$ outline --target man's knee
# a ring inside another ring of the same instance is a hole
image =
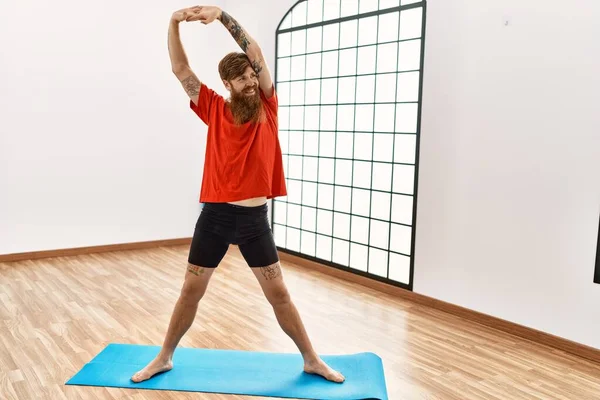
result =
[[[268,300],[270,304],[274,306],[283,305],[291,302],[291,297],[288,290],[285,286],[278,286],[278,287],[271,289],[267,295]]]
[[[188,264],[188,272],[180,294],[180,298],[182,302],[191,304],[199,302],[204,295],[207,287],[209,277],[203,275],[211,273],[210,271],[206,271],[206,268],[195,266],[191,264]]]

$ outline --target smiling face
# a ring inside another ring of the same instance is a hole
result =
[[[229,104],[236,124],[243,124],[251,121],[256,122],[261,122],[263,115],[262,102],[260,97],[258,77],[253,69],[247,56],[243,53],[230,53],[222,59],[219,65],[219,72],[225,86],[231,95]]]

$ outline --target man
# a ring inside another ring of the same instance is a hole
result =
[[[229,244],[238,244],[240,251],[259,282],[263,292],[273,309],[279,325],[297,346],[304,360],[304,371],[341,384],[345,379],[343,375],[329,367],[314,351],[298,312],[285,285],[267,214],[267,199],[286,195],[281,152],[278,137],[277,98],[271,76],[259,46],[235,19],[217,7],[198,6],[177,11],[172,16],[169,29],[168,44],[173,72],[179,80],[190,99],[190,107],[208,126],[205,166],[200,199],[205,204],[196,225],[188,260],[188,266],[180,296],[176,304],[161,351],[146,367],[132,376],[134,382],[144,381],[156,374],[173,368],[172,358],[179,341],[192,324],[200,301],[204,294],[211,276],[227,251]],[[225,86],[230,93],[230,100],[225,100],[201,82],[190,68],[179,35],[179,23],[197,21],[208,24],[219,21],[231,34],[244,53],[229,53],[219,64],[219,72]]]

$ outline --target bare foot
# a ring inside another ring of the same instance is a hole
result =
[[[319,358],[314,361],[309,362],[305,362],[304,369],[306,373],[319,375],[332,382],[341,383],[345,381],[345,377],[340,373],[336,371],[331,368],[322,360]]]
[[[138,383],[149,379],[156,374],[168,371],[173,368],[173,364],[171,360],[164,360],[157,357],[151,362],[143,369],[139,371],[131,377],[131,380],[136,383]]]

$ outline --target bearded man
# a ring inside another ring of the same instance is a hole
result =
[[[238,245],[241,253],[257,279],[266,298],[272,307],[279,325],[297,346],[304,360],[304,371],[340,383],[345,380],[344,376],[327,365],[315,351],[284,281],[278,255],[268,217],[268,199],[287,195],[278,132],[278,99],[270,73],[259,46],[232,16],[215,6],[197,6],[176,11],[171,18],[168,34],[168,46],[173,72],[190,98],[190,108],[208,127],[206,152],[200,199],[204,205],[196,224],[188,258],[187,269],[179,298],[175,306],[161,351],[147,366],[130,378],[135,382],[141,382],[173,368],[173,354],[180,340],[193,323],[201,299],[205,293],[211,276],[225,255],[230,244]],[[219,62],[218,71],[225,87],[230,93],[229,99],[225,99],[202,83],[190,68],[179,34],[179,23],[198,21],[206,25],[218,20],[231,34],[243,51],[228,54]]]

